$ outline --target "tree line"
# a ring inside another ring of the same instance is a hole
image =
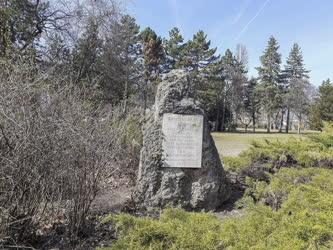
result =
[[[235,51],[228,49],[220,56],[210,42],[204,31],[199,31],[189,40],[185,40],[178,27],[170,30],[168,37],[163,38],[150,28],[141,29],[134,18],[126,14],[119,3],[112,0],[43,1],[39,0],[0,0],[0,224],[0,245],[10,246],[23,245],[35,246],[37,240],[53,233],[58,225],[66,224],[66,232],[60,241],[67,241],[73,249],[89,227],[88,214],[99,189],[107,183],[121,185],[121,181],[132,184],[136,179],[137,169],[142,141],[142,128],[145,110],[152,106],[156,89],[164,74],[173,70],[188,71],[196,101],[200,102],[215,130],[220,131],[233,131],[239,126],[256,128],[265,126],[269,130],[273,128],[287,132],[295,116],[300,126],[308,121],[313,128],[320,129],[325,122],[333,120],[333,84],[327,79],[314,94],[308,79],[309,71],[305,68],[300,47],[294,45],[283,68],[278,43],[272,36],[263,54],[256,78],[248,76],[248,53],[245,45],[238,45]],[[36,248],[49,249],[50,237],[45,237]],[[54,230],[49,231],[50,224]]]
[[[2,0],[0,12],[0,55],[4,58],[14,58],[19,55],[31,58],[44,69],[52,69],[52,73],[68,77],[84,90],[82,98],[94,105],[101,105],[121,106],[125,115],[132,107],[141,107],[144,111],[153,104],[155,90],[163,74],[175,69],[183,70],[189,73],[196,98],[205,110],[216,131],[234,130],[239,126],[255,128],[259,126],[267,127],[267,133],[272,129],[289,132],[293,121],[297,118],[299,132],[306,123],[317,129],[321,128],[321,119],[332,120],[331,100],[325,100],[325,93],[332,88],[332,83],[327,79],[319,89],[319,96],[309,81],[309,71],[305,67],[300,46],[296,42],[292,47],[286,61],[283,66],[278,42],[272,35],[269,39],[267,45],[260,59],[261,65],[257,67],[258,77],[248,77],[248,53],[245,45],[238,45],[235,51],[228,49],[221,55],[217,53],[217,48],[212,47],[206,33],[201,30],[194,34],[192,38],[186,41],[177,26],[169,31],[169,37],[163,38],[149,27],[141,29],[134,18],[122,12],[117,1],[79,1],[71,5],[69,1],[63,4],[26,0]],[[328,105],[328,111],[322,111],[321,105]]]

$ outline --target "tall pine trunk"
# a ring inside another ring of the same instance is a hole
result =
[[[256,121],[255,112],[253,109],[252,114],[252,120],[253,128],[253,132],[255,132]]]
[[[219,106],[219,105],[216,106],[218,107],[217,112],[216,122],[215,127],[216,125],[215,129],[216,131],[221,132],[221,127],[222,129],[221,122],[221,110]]]
[[[127,113],[127,109],[128,95],[129,95],[128,92],[128,88],[129,82],[128,84],[129,80],[128,82],[128,76],[127,76],[125,81],[124,96],[124,100],[123,113],[125,114]]]
[[[126,76],[124,90],[124,94],[123,99],[124,97],[123,113],[126,114],[127,112],[127,107],[129,92],[129,65],[128,60],[129,62],[128,53],[126,53],[126,66],[125,71]]]
[[[285,110],[281,110],[281,118],[279,130],[280,134],[282,131],[284,119]]]
[[[289,125],[290,121],[290,108],[288,107],[287,111],[286,126],[286,133],[289,133],[289,129],[290,123]]]
[[[269,114],[267,114],[267,133],[270,133],[271,131],[271,115]]]
[[[298,120],[298,134],[302,133],[301,132],[301,127],[302,119],[301,115],[299,115]]]
[[[223,96],[223,106],[222,111],[221,126],[221,131],[225,131],[225,114],[226,110],[225,105],[225,96]]]
[[[143,110],[144,108],[143,112],[144,116],[146,115],[147,101],[147,95],[148,89],[147,91],[148,87],[148,80],[146,79],[144,80],[145,84],[144,82],[143,98],[144,104]]]
[[[237,131],[238,123],[238,111],[235,111],[235,118],[234,123],[235,131]]]
[[[273,129],[277,129],[275,130],[279,129],[278,126],[278,119],[279,113],[278,111],[275,117],[274,122]]]

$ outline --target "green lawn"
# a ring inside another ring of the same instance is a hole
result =
[[[256,133],[245,133],[241,131],[234,133],[212,133],[215,143],[220,155],[225,156],[237,156],[241,152],[249,148],[250,144],[253,140],[267,139],[270,140],[275,139],[284,140],[289,137],[293,136],[296,137],[301,137],[305,135],[303,134],[313,133],[312,130],[299,135],[294,132],[288,134],[284,133],[273,132],[268,134],[263,131],[264,130],[260,130]]]

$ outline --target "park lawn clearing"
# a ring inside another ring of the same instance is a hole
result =
[[[228,133],[213,132],[212,135],[219,153],[221,157],[230,156],[237,156],[243,151],[249,148],[252,142],[258,140],[277,140],[284,141],[292,137],[298,138],[303,137],[308,133],[303,134],[289,133],[290,134],[274,132],[270,133],[261,132],[256,133],[246,133],[242,132]]]

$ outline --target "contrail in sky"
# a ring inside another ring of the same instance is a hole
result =
[[[235,38],[234,40],[237,41],[241,36],[248,28],[250,25],[259,15],[265,8],[267,5],[271,0],[266,0],[264,4],[262,6],[258,11],[249,21],[238,34]]]

